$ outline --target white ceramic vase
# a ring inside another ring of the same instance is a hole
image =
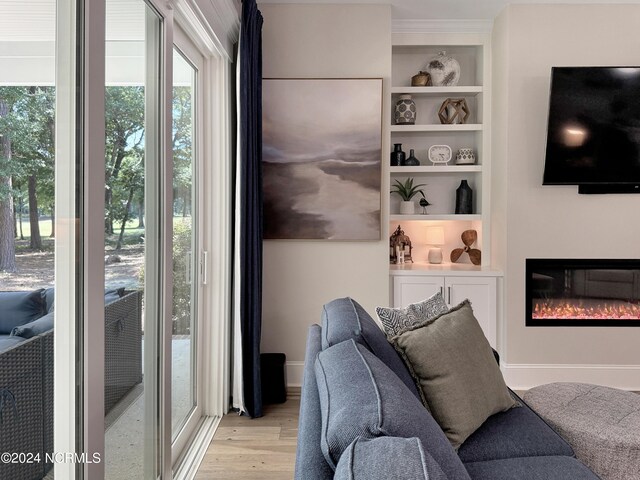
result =
[[[413,201],[401,201],[400,206],[400,213],[403,215],[413,215],[415,212],[415,205]]]

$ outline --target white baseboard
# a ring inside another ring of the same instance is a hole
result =
[[[505,380],[508,386],[515,390],[526,390],[539,385],[556,382],[573,382],[597,384],[625,390],[640,391],[640,365],[625,365],[553,364],[502,364],[501,366]]]
[[[286,380],[288,388],[293,387],[301,387],[302,383],[304,368],[304,361],[287,361],[285,366],[286,370]]]

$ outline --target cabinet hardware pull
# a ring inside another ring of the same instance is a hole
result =
[[[451,288],[449,285],[448,290],[448,298],[447,303],[451,304]]]

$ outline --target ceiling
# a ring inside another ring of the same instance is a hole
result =
[[[347,0],[343,1],[337,0],[257,0],[259,4],[281,3],[292,4],[392,4],[392,19],[397,20],[418,20],[422,19],[437,20],[493,20],[502,9],[509,4],[639,4],[640,0],[615,0],[611,2],[604,0]]]

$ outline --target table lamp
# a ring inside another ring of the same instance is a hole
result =
[[[439,246],[444,244],[444,230],[442,226],[437,226],[433,227],[427,227],[426,232],[426,244],[434,247],[429,249],[428,258],[429,263],[434,264],[438,264],[442,263],[443,256],[442,255],[442,251]]]

